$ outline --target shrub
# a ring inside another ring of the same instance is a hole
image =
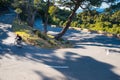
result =
[[[47,36],[52,39],[55,37],[53,36],[48,34]]]
[[[35,33],[37,36],[45,40],[47,40],[47,37],[38,30],[36,30]]]
[[[57,45],[56,41],[52,39],[51,39],[47,41],[49,42],[49,43],[53,45]]]

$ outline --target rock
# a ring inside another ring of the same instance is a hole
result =
[[[109,37],[113,37],[113,34],[109,33],[107,33],[108,38]]]
[[[104,34],[104,31],[99,30],[98,33],[100,34]]]
[[[83,29],[82,32],[85,33],[90,33],[92,32],[88,29]]]
[[[69,27],[69,29],[74,29],[71,27]]]
[[[81,29],[82,28],[73,27],[74,30],[76,30],[80,31]]]
[[[50,26],[55,28],[56,26],[57,25],[52,25]]]
[[[117,38],[120,39],[120,34],[117,34]]]

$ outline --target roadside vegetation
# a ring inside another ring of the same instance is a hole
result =
[[[28,44],[39,47],[44,48],[68,48],[72,47],[72,45],[69,41],[61,39],[57,40],[54,39],[54,36],[48,34],[46,35],[38,30],[36,30],[27,25],[27,23],[22,22],[18,22],[20,21],[16,19],[13,23],[12,28],[15,33],[20,35],[23,39],[23,41],[27,43]]]
[[[116,11],[110,13],[110,11],[107,11],[107,8],[106,11],[102,12],[99,12],[95,10],[90,11],[92,12],[86,11],[82,12],[76,15],[70,25],[70,27],[74,27],[84,29],[84,28],[96,31],[101,31],[114,34],[120,34],[120,10],[116,10]],[[67,18],[65,17],[63,19],[63,16],[66,16],[70,13],[70,11],[66,12],[68,11],[61,10],[63,11],[59,10],[54,14],[57,14],[53,16],[55,17],[51,17],[51,24],[57,25],[58,26],[65,27],[66,23],[65,19]]]

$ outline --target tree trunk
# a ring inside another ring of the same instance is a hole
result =
[[[28,26],[31,26],[32,28],[31,20],[30,22],[31,18],[31,12],[30,5],[30,1],[28,0],[26,1],[28,2],[26,7],[28,16],[27,17],[27,22]]]
[[[69,27],[71,23],[76,11],[79,7],[81,5],[77,4],[76,3],[75,7],[72,12],[68,18],[66,25],[59,34],[56,35],[55,38],[57,40],[63,36]]]
[[[35,19],[36,11],[35,11],[31,14],[30,25],[32,27],[33,27]]]
[[[29,26],[33,27],[35,18],[36,13],[36,9],[34,12],[30,13],[28,13],[28,15],[27,22]]]
[[[19,14],[17,14],[16,19],[19,19]]]
[[[44,33],[47,34],[47,30],[48,20],[48,16],[49,4],[50,4],[49,0],[47,2],[47,9],[45,15],[46,21],[45,19],[44,28]]]
[[[30,6],[34,4],[33,3],[31,0],[27,0],[27,2],[28,2],[26,6],[28,17],[27,18],[27,22],[30,27],[33,27],[34,23],[35,17],[37,10],[34,10],[32,6]]]
[[[31,19],[31,15],[29,15],[27,19],[28,26],[31,26],[32,27]]]
[[[28,15],[27,22],[29,26],[33,27],[35,18],[36,12],[35,10],[34,12]]]

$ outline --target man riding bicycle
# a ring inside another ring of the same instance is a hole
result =
[[[15,40],[16,38],[16,42],[19,46],[20,45],[22,41],[22,38],[18,33],[16,37]]]

